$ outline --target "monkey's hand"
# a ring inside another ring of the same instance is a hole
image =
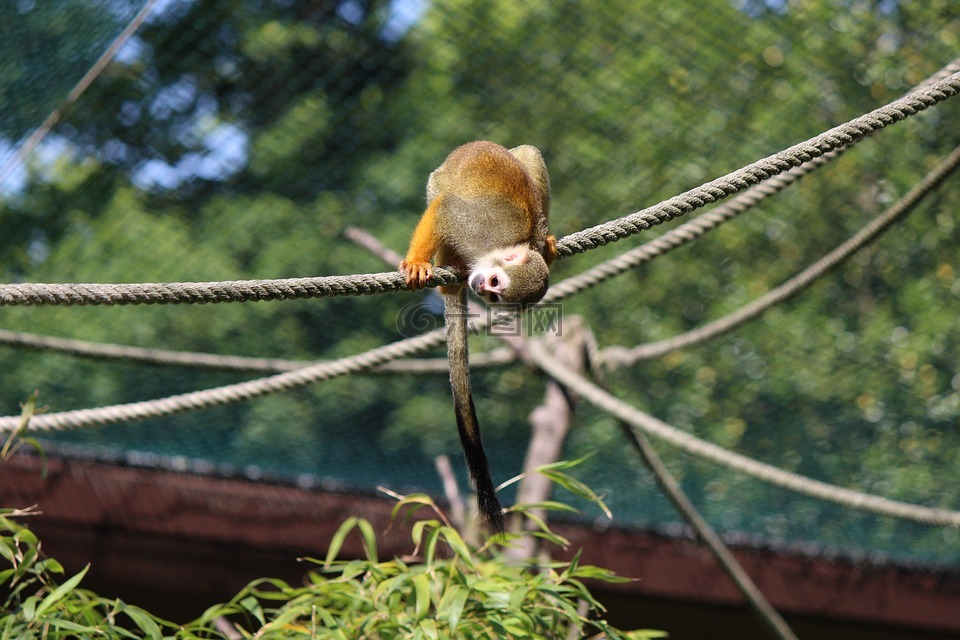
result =
[[[426,261],[411,261],[405,260],[400,263],[399,270],[403,273],[406,286],[410,289],[415,291],[424,287],[426,283],[433,275],[433,267],[431,263]]]
[[[543,256],[547,266],[550,266],[556,258],[558,254],[556,243],[556,237],[552,235],[547,235]]]

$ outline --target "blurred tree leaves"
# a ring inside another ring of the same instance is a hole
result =
[[[454,145],[477,138],[539,145],[546,155],[553,185],[552,228],[559,236],[642,208],[846,121],[895,98],[956,55],[960,20],[949,3],[777,2],[529,2],[458,0],[429,4],[406,30],[395,25],[401,2],[200,0],[167,4],[138,35],[136,47],[101,77],[30,165],[27,185],[4,195],[0,263],[5,280],[126,282],[258,278],[378,271],[388,268],[341,237],[346,225],[361,225],[401,251],[422,207],[425,177]],[[777,465],[842,485],[941,507],[960,508],[953,470],[960,461],[960,324],[958,190],[953,179],[904,223],[805,294],[713,343],[611,374],[615,393],[681,428]],[[901,195],[958,142],[951,126],[960,111],[954,100],[882,132],[799,184],[700,241],[564,304],[564,314],[583,314],[603,345],[635,345],[695,327],[743,305],[822,255]],[[146,448],[289,472],[305,471],[363,484],[435,486],[430,455],[457,451],[445,379],[370,376],[332,382],[279,398],[164,421],[62,436],[77,441]],[[397,339],[396,316],[414,294],[233,306],[102,309],[3,309],[3,327],[140,345],[310,359],[343,356]],[[667,461],[713,523],[787,540],[810,539],[850,549],[866,546],[922,558],[958,558],[938,531],[873,518],[800,498],[665,450]],[[240,380],[244,376],[88,362],[3,349],[0,373],[8,414],[36,386],[54,409],[145,399]],[[569,455],[600,448],[584,466],[617,512],[639,523],[674,518],[605,417],[581,405]],[[496,478],[513,476],[522,457],[527,413],[537,404],[543,381],[518,366],[509,386],[498,372],[478,375],[478,402]],[[1,74],[0,87],[19,96],[3,132],[36,124],[51,104],[28,90],[45,77],[35,71]],[[67,33],[27,9],[36,37],[68,52],[97,32],[82,16]],[[657,229],[557,265],[560,279],[658,234]]]

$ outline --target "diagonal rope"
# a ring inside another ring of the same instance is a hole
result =
[[[397,358],[409,356],[443,343],[443,331],[439,329],[426,334],[335,361],[322,363],[248,382],[142,402],[49,414],[35,418],[31,426],[38,430],[69,429],[165,416],[187,411],[242,401],[270,393],[288,390],[341,375],[364,371]],[[444,269],[438,269],[433,280],[448,284],[456,283],[456,274]],[[0,433],[16,428],[18,418],[12,416],[0,418]],[[960,73],[953,73],[944,80],[929,85],[929,89],[939,91],[942,84],[949,81],[960,85]],[[397,289],[402,281],[398,272],[382,274]],[[482,329],[487,323],[479,318],[475,328]],[[955,60],[939,73],[944,73],[957,64]],[[349,275],[332,278],[349,279]],[[0,285],[0,296],[6,287]],[[296,280],[327,280],[321,278]],[[115,285],[93,285],[98,286],[119,286]],[[198,286],[204,283],[191,283]]]
[[[811,161],[751,187],[729,202],[695,218],[642,245],[592,267],[551,287],[542,302],[554,302],[597,285],[703,236],[801,179],[841,155],[847,149],[835,149]],[[930,85],[960,71],[960,57],[912,88],[908,94]]]
[[[753,186],[732,200],[677,227],[652,240],[592,267],[555,285],[551,286],[544,298],[543,303],[554,302],[581,292],[635,268],[703,236],[789,186],[795,182],[839,156],[844,151],[837,149],[801,166],[792,168],[785,173]]]
[[[960,91],[960,71],[813,138],[642,211],[567,236],[558,242],[559,257],[563,258],[619,240],[747,189],[753,185],[820,157],[833,150],[850,147],[871,134],[914,115],[955,95]],[[0,306],[51,304],[73,305],[205,303],[294,299],[392,292],[404,289],[399,272],[382,273],[274,280],[178,283],[118,284],[16,284],[0,285]],[[456,274],[438,267],[428,286],[454,284],[460,280]]]
[[[960,527],[960,512],[910,504],[840,487],[793,473],[728,450],[673,427],[613,396],[556,360],[549,354],[541,341],[531,341],[529,353],[534,362],[552,378],[603,411],[630,425],[632,429],[665,441],[694,456],[711,461],[768,483],[817,499],[831,502],[855,509],[930,525]]]
[[[38,415],[31,418],[29,426],[31,431],[67,430],[164,417],[190,411],[235,403],[274,393],[292,390],[319,381],[367,370],[390,360],[411,355],[443,343],[443,329],[380,347],[343,359],[315,364],[290,371],[249,381],[147,401]],[[0,434],[16,430],[19,425],[19,416],[0,417]]]
[[[790,299],[811,286],[817,280],[857,252],[870,244],[895,223],[902,220],[919,205],[923,198],[941,184],[960,164],[960,146],[958,146],[904,196],[844,242],[796,275],[752,302],[723,317],[692,330],[667,339],[630,348],[611,347],[604,350],[602,357],[604,364],[626,366],[641,360],[654,359],[672,351],[704,342],[734,329],[759,316],[772,306]]]
[[[0,170],[0,184],[2,184],[12,170],[21,163],[39,144],[49,132],[69,110],[86,90],[110,63],[122,47],[139,28],[153,10],[156,0],[148,0],[141,9],[131,20],[119,35],[71,90],[61,103],[53,110],[39,127],[23,142],[14,155]]]
[[[409,356],[443,343],[443,329],[438,329],[429,333],[381,347],[348,358],[306,366],[295,370],[247,382],[142,402],[42,415],[32,418],[31,427],[38,430],[71,429],[158,417],[246,400],[272,393],[288,390],[337,376],[365,371],[394,359]],[[842,245],[793,279],[727,318],[704,326],[696,334],[701,341],[761,313],[771,302],[791,296],[808,286],[819,276],[867,243],[909,211],[960,163],[960,146],[943,161],[903,198]],[[0,433],[15,429],[20,422],[17,416],[0,417]],[[630,361],[627,357],[613,349],[607,349],[605,357],[614,361]],[[481,317],[474,323],[477,330],[484,328],[486,319]]]
[[[635,449],[651,472],[664,494],[681,516],[694,530],[697,536],[708,549],[743,596],[751,608],[773,635],[782,640],[797,640],[797,636],[779,613],[770,603],[720,537],[698,510],[669,471],[644,433],[633,429],[628,423],[621,423]]]
[[[820,157],[761,183],[754,185],[731,201],[693,219],[642,245],[592,267],[551,287],[543,302],[552,302],[580,292],[626,272],[704,235],[796,182],[841,155],[847,149],[836,149]],[[960,71],[959,57],[912,88],[908,94],[931,85]]]
[[[753,185],[806,163],[831,151],[852,146],[872,134],[918,113],[960,92],[960,73],[955,73],[888,104],[803,142],[651,207],[615,220],[571,234],[557,242],[559,257],[563,258],[608,244],[685,214],[746,189]]]

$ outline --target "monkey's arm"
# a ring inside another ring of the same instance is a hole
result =
[[[458,430],[470,475],[477,492],[479,510],[495,533],[504,533],[503,509],[498,501],[481,440],[479,426],[472,395],[468,357],[467,334],[467,294],[464,288],[451,295],[444,295],[449,368],[454,407]]]
[[[406,257],[401,263],[399,268],[403,272],[406,285],[413,290],[422,288],[432,275],[432,267],[431,260],[441,247],[441,239],[437,231],[437,212],[441,205],[443,195],[433,198],[422,216],[413,234]]]
[[[547,235],[550,205],[550,183],[548,171],[539,149],[531,145],[522,145],[509,150],[512,155],[521,163],[535,190],[540,204],[540,208],[531,221],[531,234],[530,245],[543,256],[548,267],[556,256],[555,239]]]

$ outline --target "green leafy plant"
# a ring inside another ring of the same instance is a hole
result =
[[[21,404],[21,411],[20,422],[16,430],[11,431],[0,447],[0,463],[4,462],[24,445],[28,445],[34,448],[44,460],[44,451],[37,440],[25,434],[31,417],[38,413],[37,402],[39,394],[36,390],[26,401]]]
[[[364,518],[349,517],[331,539],[325,559],[304,559],[313,566],[301,587],[268,577],[254,581],[228,602],[209,607],[199,619],[180,625],[160,619],[143,609],[79,588],[90,566],[61,581],[65,569],[56,560],[44,558],[38,538],[18,520],[34,513],[31,509],[0,509],[0,603],[0,640],[91,638],[172,638],[185,640],[199,638],[268,638],[365,639],[598,638],[636,640],[666,637],[664,632],[649,630],[619,631],[603,618],[604,609],[583,581],[626,582],[609,570],[581,563],[579,551],[568,561],[526,564],[508,560],[501,551],[521,534],[488,539],[482,546],[470,545],[429,496],[421,494],[402,496],[390,493],[397,498],[392,520],[396,523],[424,507],[435,516],[414,521],[411,527],[412,552],[403,558],[380,559],[375,527]],[[535,536],[564,547],[569,543],[534,512],[574,510],[557,500],[512,507],[511,511],[536,523]],[[577,462],[551,464],[539,470],[558,484],[606,509],[598,495],[564,471]],[[365,553],[359,559],[340,557],[349,535],[359,535]],[[16,435],[3,450],[18,446]]]
[[[0,609],[0,640],[62,639],[75,638],[162,638],[164,626],[172,633],[178,628],[174,625],[160,620],[140,608],[128,605],[119,600],[110,600],[78,587],[90,566],[58,583],[57,577],[64,575],[64,567],[54,559],[45,558],[41,552],[41,543],[28,528],[16,522],[15,518],[33,515],[33,510],[0,509],[0,558],[10,567],[0,570],[0,594],[6,593]]]
[[[533,567],[509,562],[490,544],[477,548],[470,547],[428,496],[418,494],[401,498],[394,511],[395,518],[404,507],[428,506],[439,517],[416,521],[412,528],[413,553],[409,557],[381,561],[377,554],[377,539],[371,524],[362,518],[348,518],[333,537],[325,560],[309,560],[319,567],[309,574],[307,586],[295,587],[276,580],[256,581],[226,605],[209,609],[202,620],[206,623],[215,618],[229,618],[241,634],[267,638],[433,638],[568,638],[599,637],[629,639],[666,637],[662,632],[650,630],[620,632],[602,618],[589,616],[604,611],[582,580],[587,579],[613,583],[627,580],[605,569],[580,563],[579,552],[568,562],[552,562]],[[366,552],[363,559],[338,559],[346,537],[358,532]],[[537,508],[551,508],[551,504],[538,504]],[[527,513],[527,506],[516,510]],[[550,534],[544,523],[541,530]]]

